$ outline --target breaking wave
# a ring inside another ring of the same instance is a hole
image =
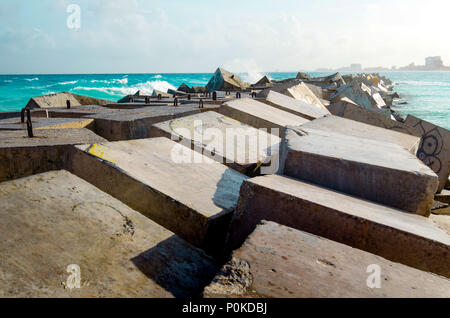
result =
[[[397,84],[402,85],[410,85],[435,86],[450,86],[450,82],[442,82],[424,81],[416,81],[411,80],[407,81],[401,81],[397,82]]]
[[[114,84],[128,84],[128,78],[122,78],[124,79],[120,79],[104,80],[91,80],[91,83],[97,83]]]
[[[36,78],[26,79],[25,80],[30,82],[33,81],[39,80],[39,79],[37,76]]]
[[[102,92],[110,95],[117,96],[122,96],[135,94],[138,90],[139,91],[144,94],[148,95],[152,94],[153,90],[157,90],[165,92],[169,89],[175,89],[177,88],[165,81],[155,80],[157,81],[149,81],[135,85],[127,87],[126,86],[122,87],[89,87],[79,86],[71,89],[71,91],[75,90],[94,91]]]

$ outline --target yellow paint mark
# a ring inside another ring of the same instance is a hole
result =
[[[107,147],[97,144],[92,144],[88,150],[88,153],[103,160],[110,161],[108,162],[114,163],[115,161],[111,158],[110,158],[106,155],[107,149]]]

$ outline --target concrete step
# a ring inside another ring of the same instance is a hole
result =
[[[264,103],[268,105],[293,114],[304,118],[310,120],[316,119],[331,113],[323,106],[320,106],[304,102],[304,101],[296,99],[274,91],[269,91],[265,99],[260,100]]]
[[[148,138],[150,134],[150,128],[153,124],[176,118],[183,116],[195,114],[201,112],[196,106],[181,106],[177,107],[171,106],[151,106],[138,109],[123,110],[119,112],[104,113],[88,116],[87,117],[95,120],[95,129],[96,133],[110,141],[115,141],[135,139]]]
[[[195,245],[204,249],[212,254],[220,254],[231,217],[238,199],[240,187],[245,176],[190,149],[166,138],[154,138],[129,141],[113,142],[105,142],[100,144],[75,146],[71,171],[106,192]]]
[[[362,198],[421,215],[428,216],[430,211],[438,183],[436,174],[407,150],[397,145],[378,141],[350,136],[332,132],[300,127],[287,127],[280,148],[282,171],[286,175],[330,188]]]
[[[406,298],[428,297],[445,298],[450,297],[450,280],[430,273],[424,272],[336,242],[274,223],[263,221],[245,242],[241,248],[234,252],[231,261],[224,266],[210,285],[204,289],[204,297],[224,297],[317,298],[333,297],[344,298],[354,297],[373,298],[397,297]]]
[[[166,137],[175,141],[180,142],[184,145],[236,170],[247,175],[254,175],[261,164],[269,160],[271,156],[278,153],[280,138],[242,123],[238,121],[215,112],[210,111],[203,113],[179,118],[159,123],[152,126],[150,134],[151,137]]]
[[[302,125],[301,127],[304,128],[316,129],[333,133],[333,132],[347,135],[385,142],[393,143],[409,150],[412,154],[416,155],[419,146],[421,141],[420,137],[410,135],[391,130],[378,127],[352,120],[332,115],[331,114]]]
[[[430,219],[421,216],[408,213],[347,195],[315,185],[279,175],[268,175],[246,180],[241,187],[239,202],[235,212],[230,230],[229,245],[232,249],[238,247],[254,229],[257,223],[262,220],[272,221],[333,240],[380,256],[392,261],[441,275],[450,278],[450,236],[436,227]]]
[[[66,171],[54,171],[0,184],[0,288],[0,297],[175,297],[186,297],[194,295],[201,291],[215,273],[216,267],[213,260],[201,251],[104,192]],[[80,270],[80,288],[70,289],[67,281],[72,272],[67,271],[70,264],[78,265]]]
[[[441,192],[445,187],[445,185],[448,180],[450,172],[450,131],[444,128],[440,127],[416,117],[408,115],[404,123],[417,129],[421,132],[422,140],[418,151],[417,156],[439,176],[439,186],[437,192]]]
[[[38,130],[34,130],[34,138],[29,138],[27,132],[22,130],[10,131],[0,131],[0,182],[19,178],[52,170],[64,169],[69,160],[71,145],[89,143],[96,143],[106,141],[105,139],[95,134],[91,130],[83,129]]]
[[[238,99],[224,103],[220,108],[219,112],[224,115],[256,128],[260,128],[267,129],[267,132],[281,137],[285,126],[292,125],[300,125],[310,121],[301,117],[248,98]]]

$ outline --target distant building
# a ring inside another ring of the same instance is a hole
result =
[[[428,70],[437,70],[441,69],[444,65],[441,57],[439,56],[436,56],[432,57],[427,57],[425,60],[425,68]]]

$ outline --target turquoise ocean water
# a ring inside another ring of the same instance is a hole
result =
[[[115,101],[128,94],[134,94],[138,89],[147,94],[151,94],[154,88],[165,92],[168,88],[176,88],[184,82],[191,86],[202,86],[208,82],[213,74],[88,74],[58,75],[0,75],[0,111],[19,110],[26,105],[30,97],[65,91]],[[401,113],[414,115],[443,127],[450,129],[450,72],[386,72],[381,73],[397,83],[395,90],[409,103],[393,108]],[[240,74],[243,79],[249,82],[256,82],[262,75],[267,75],[274,79],[282,79],[296,76],[296,72],[290,73],[250,73]],[[308,73],[312,76],[323,76],[331,73]]]

